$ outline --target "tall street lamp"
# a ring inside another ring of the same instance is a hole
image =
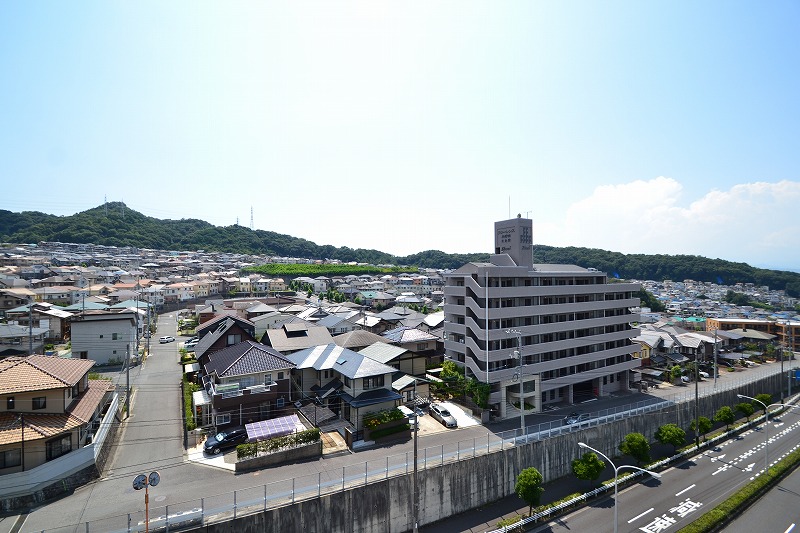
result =
[[[769,416],[769,407],[776,405],[784,405],[782,404],[772,404],[768,406],[763,402],[755,398],[741,394],[737,394],[737,397],[741,399],[748,399],[757,402],[763,406],[765,410],[765,467],[764,471],[766,475],[768,472],[768,438]]]
[[[578,442],[578,446],[592,451],[600,455],[610,463],[614,470],[614,533],[618,533],[618,488],[619,480],[616,479],[620,470],[627,468],[644,472],[656,478],[661,478],[661,475],[655,472],[634,466],[630,465],[624,465],[616,466],[614,462],[603,453],[582,442]]]

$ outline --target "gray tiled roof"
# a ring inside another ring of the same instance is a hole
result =
[[[359,353],[369,358],[385,364],[397,358],[408,351],[407,349],[391,344],[383,342],[377,342],[360,350]]]
[[[358,353],[333,343],[317,346],[287,355],[286,358],[293,362],[299,369],[310,368],[317,370],[323,370],[332,369],[344,376],[353,379],[394,373],[395,369],[389,366],[364,356]]]
[[[253,341],[245,341],[210,354],[208,363],[204,366],[206,374],[216,373],[219,377],[245,375],[280,370],[287,370],[296,366],[285,357],[273,349],[269,347]]]
[[[436,336],[424,331],[415,328],[403,327],[400,327],[384,332],[383,336],[393,342],[399,343],[420,342],[424,342],[439,339]]]

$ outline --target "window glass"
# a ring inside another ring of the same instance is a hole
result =
[[[46,397],[36,397],[32,399],[32,409],[36,410],[41,409],[45,409],[46,407]]]

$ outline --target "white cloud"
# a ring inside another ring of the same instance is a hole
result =
[[[648,181],[639,180],[624,184],[598,186],[591,195],[572,204],[565,213],[563,221],[534,227],[535,241],[556,246],[581,246],[630,253],[690,254],[790,269],[797,269],[800,264],[797,232],[793,228],[796,207],[800,201],[800,182],[784,181],[775,183],[759,182],[736,185],[727,190],[711,190],[699,199],[682,202],[684,191],[682,184],[673,178],[659,177]]]

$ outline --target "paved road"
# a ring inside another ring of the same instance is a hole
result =
[[[181,503],[206,498],[206,506],[228,502],[232,491],[255,487],[254,491],[263,494],[263,483],[298,478],[298,486],[314,483],[318,479],[338,479],[344,470],[348,476],[365,471],[364,464],[369,461],[369,471],[379,469],[389,455],[393,463],[403,463],[413,447],[410,442],[339,455],[293,465],[285,465],[270,469],[267,477],[264,471],[235,475],[230,472],[188,462],[182,444],[181,416],[179,386],[181,374],[177,351],[179,343],[152,344],[152,355],[143,366],[132,370],[131,377],[135,390],[131,417],[125,422],[111,468],[102,479],[77,490],[71,495],[34,510],[25,520],[23,531],[39,531],[56,528],[61,524],[79,524],[109,517],[107,530],[117,529],[125,513],[141,512],[144,506],[143,494],[132,489],[131,482],[136,475],[156,470],[160,471],[162,483],[151,492],[151,507],[169,505],[175,510]],[[437,448],[469,454],[471,446],[484,446],[504,431],[519,428],[519,420],[508,420],[488,425],[442,431],[420,437],[420,453],[438,454]],[[585,404],[580,409],[594,413],[607,409],[619,409],[634,402],[653,403],[687,393],[688,387],[665,387],[647,394],[638,393],[624,394]],[[772,364],[734,374],[721,374],[718,387],[740,379],[754,379],[763,373],[775,372],[780,366]],[[559,427],[564,414],[575,407],[565,407],[559,410],[526,417],[526,424],[551,423]],[[157,336],[174,334],[176,321],[174,314],[160,316]],[[713,388],[713,382],[700,383],[702,387]],[[74,527],[58,531],[76,531]]]
[[[682,462],[662,473],[662,479],[649,478],[620,492],[619,503],[619,532],[668,533],[680,529],[723,500],[765,469],[765,435],[763,424],[755,430],[750,430],[694,458]],[[534,529],[538,532],[590,531],[600,533],[613,531],[613,497],[607,497],[562,518]],[[792,411],[769,423],[769,463],[773,464],[791,451],[800,447],[800,414]],[[750,531],[765,531],[757,528]]]
[[[800,470],[797,470],[766,494],[744,514],[726,527],[726,533],[752,533],[756,532],[771,533],[779,533],[800,532]]]

